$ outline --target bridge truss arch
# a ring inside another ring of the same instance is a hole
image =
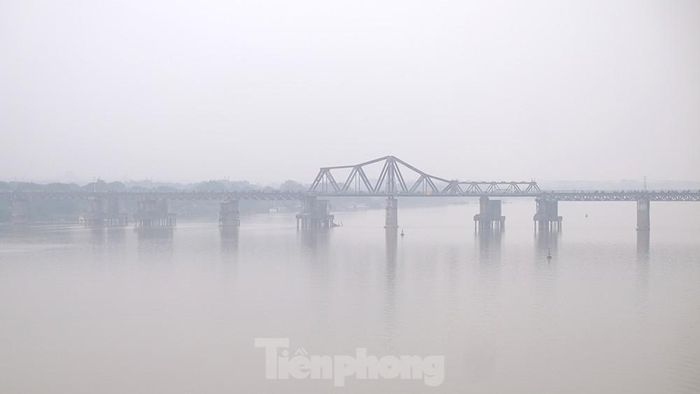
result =
[[[321,168],[309,189],[310,193],[321,196],[474,196],[535,196],[542,192],[535,181],[466,181],[452,180],[430,174],[394,156],[385,156],[376,159],[353,165],[346,165],[326,167]],[[376,176],[371,176],[368,168],[373,166],[381,168]]]

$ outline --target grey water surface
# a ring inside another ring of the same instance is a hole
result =
[[[52,225],[0,228],[0,393],[210,393],[343,392],[604,393],[700,393],[700,205],[696,203],[652,203],[652,231],[647,235],[635,232],[635,203],[560,203],[564,230],[559,234],[535,236],[533,226],[534,201],[509,201],[502,208],[507,217],[505,233],[488,236],[475,236],[472,218],[478,204],[399,209],[399,233],[384,230],[383,210],[334,212],[344,226],[316,234],[298,233],[293,213],[246,216],[237,232],[222,234],[214,221],[180,222],[172,233],[143,234],[127,229],[92,230],[78,226]],[[375,355],[445,355],[445,382],[432,389],[419,380],[348,380],[344,389],[336,389],[330,380],[265,380],[265,351],[253,346],[255,337],[289,337],[292,348],[323,355],[352,354],[360,347]]]

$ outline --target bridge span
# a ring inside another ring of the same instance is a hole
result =
[[[479,198],[479,213],[473,217],[476,231],[503,231],[506,222],[501,209],[501,198],[531,198],[536,201],[533,219],[536,231],[559,231],[563,219],[558,213],[558,203],[566,201],[584,201],[589,202],[610,201],[637,202],[637,230],[648,231],[650,227],[650,203],[660,201],[700,201],[700,190],[542,190],[535,181],[462,181],[432,175],[394,156],[386,156],[358,164],[321,167],[307,191],[248,190],[242,191],[45,191],[20,190],[0,192],[0,199],[10,200],[13,223],[26,222],[33,201],[49,199],[53,200],[76,199],[90,201],[82,222],[92,227],[111,226],[126,226],[130,215],[124,211],[124,201],[135,200],[138,204],[133,216],[136,227],[171,227],[175,225],[175,215],[168,210],[168,201],[220,201],[219,224],[225,228],[238,227],[240,223],[239,204],[240,200],[283,201],[301,201],[301,210],[297,216],[297,227],[301,229],[329,228],[335,226],[330,211],[329,199],[342,197],[351,198],[381,197],[386,199],[386,228],[398,228],[398,198],[430,198],[445,197]]]

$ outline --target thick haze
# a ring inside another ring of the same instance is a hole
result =
[[[272,182],[292,178],[309,183],[320,165],[352,164],[391,153],[433,174],[450,178],[593,179],[608,180],[632,178],[699,180],[700,157],[700,4],[697,0],[527,1],[285,1],[60,1],[0,0],[0,180],[87,180],[96,177],[112,180],[151,178],[161,180],[247,179],[256,182]]]

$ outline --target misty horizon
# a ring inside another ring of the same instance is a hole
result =
[[[98,182],[105,182],[106,184],[119,183],[129,188],[133,187],[151,189],[162,187],[177,189],[188,190],[210,183],[225,183],[241,185],[245,183],[250,190],[258,190],[267,188],[280,189],[285,182],[294,182],[307,189],[313,182],[296,179],[288,179],[283,181],[262,183],[241,179],[211,179],[175,181],[170,181],[154,179],[128,179],[114,180],[97,178],[88,180],[0,180],[0,186],[6,185],[10,186],[10,190],[15,190],[16,185],[73,185],[83,188]],[[543,190],[641,190],[645,189],[652,190],[669,190],[673,189],[684,190],[700,189],[700,181],[625,179],[607,181],[585,180],[540,180],[534,179]],[[374,182],[377,178],[370,178]]]
[[[211,1],[192,3],[113,1],[95,3],[9,2],[0,3],[0,134],[0,179],[59,180],[70,174],[76,179],[154,179],[170,181],[240,178],[263,184],[313,176],[320,166],[355,163],[391,153],[433,173],[460,179],[643,179],[698,180],[700,132],[700,2],[677,0],[672,8],[659,1],[565,2],[440,2],[340,2],[331,4],[310,0],[298,2]]]

